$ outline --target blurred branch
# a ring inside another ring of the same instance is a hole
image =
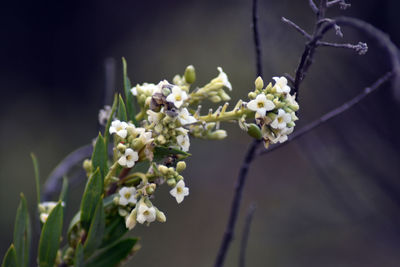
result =
[[[242,238],[240,246],[239,263],[239,267],[245,267],[245,262],[246,250],[248,242],[250,230],[250,228],[254,213],[255,213],[256,207],[255,203],[253,203],[249,206],[245,222],[242,233]]]
[[[356,45],[345,43],[334,43],[318,41],[317,44],[318,46],[322,46],[338,48],[354,49],[359,55],[364,55],[368,51],[368,47],[366,43],[360,42]]]
[[[248,149],[244,160],[242,164],[240,169],[238,179],[235,188],[234,196],[231,204],[231,208],[229,217],[228,222],[226,227],[221,245],[216,259],[215,266],[219,267],[223,266],[225,258],[231,242],[233,238],[234,230],[236,224],[241,202],[244,187],[247,175],[250,165],[253,160],[255,155],[256,149],[261,141],[259,140],[254,140],[250,145]],[[252,0],[252,6],[253,36],[256,58],[256,68],[257,76],[262,77],[262,66],[261,49],[259,33],[258,28],[258,4],[257,0]]]
[[[357,104],[362,100],[368,95],[376,90],[384,83],[393,77],[393,72],[388,72],[381,77],[370,86],[365,88],[362,92],[350,100],[341,105],[325,114],[319,118],[313,121],[306,125],[302,128],[296,131],[291,135],[289,137],[287,141],[270,147],[268,150],[263,150],[257,153],[257,156],[269,154],[273,151],[286,145],[298,138],[309,132],[322,124],[334,118],[353,107],[353,106]]]

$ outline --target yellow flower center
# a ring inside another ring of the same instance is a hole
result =
[[[264,107],[264,103],[262,102],[258,102],[257,104],[258,108],[263,108]]]
[[[126,199],[128,199],[132,196],[131,195],[129,192],[124,195]]]
[[[181,101],[182,99],[181,95],[179,94],[175,96],[176,101]]]
[[[148,216],[150,214],[149,210],[147,210],[142,213],[146,216]]]
[[[180,187],[177,188],[177,193],[179,194],[183,192],[183,189]]]
[[[283,118],[282,117],[278,117],[277,119],[278,123],[282,123],[283,122]]]

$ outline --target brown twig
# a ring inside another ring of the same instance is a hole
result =
[[[245,267],[246,250],[248,242],[250,232],[250,228],[251,224],[256,208],[256,207],[255,203],[253,203],[249,206],[242,233],[242,238],[240,246],[239,261],[239,267]]]

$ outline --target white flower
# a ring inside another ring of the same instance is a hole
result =
[[[178,127],[180,128],[176,128],[176,131],[180,132],[182,135],[187,135],[189,131],[189,130],[182,127]]]
[[[109,117],[110,117],[111,113],[111,107],[107,105],[105,105],[103,109],[100,109],[98,116],[99,124],[103,126],[105,126]]]
[[[143,94],[146,96],[151,96],[154,92],[158,91],[158,86],[154,84],[150,83],[145,83],[141,85],[137,85],[137,86],[132,88],[131,90],[132,94],[136,96],[137,95]]]
[[[192,116],[190,114],[186,108],[184,108],[179,112],[178,117],[178,118],[181,124],[184,125],[194,123],[198,121]]]
[[[118,120],[114,120],[111,124],[109,131],[110,135],[111,134],[115,133],[122,138],[125,138],[127,135],[127,129],[128,125],[126,122],[122,122]]]
[[[290,88],[287,84],[287,80],[286,78],[282,76],[283,77],[273,77],[273,80],[275,80],[275,84],[274,87],[275,87],[277,92],[280,93],[288,93],[290,92]]]
[[[137,152],[130,148],[129,148],[125,150],[125,154],[123,155],[119,158],[118,163],[122,166],[126,166],[129,168],[133,167],[135,163],[135,161],[137,161],[139,157]]]
[[[264,94],[259,94],[255,99],[250,101],[247,105],[247,108],[253,111],[255,111],[261,116],[265,116],[267,111],[270,111],[274,109],[275,107],[274,103],[270,100],[268,100]]]
[[[156,217],[156,211],[154,207],[149,207],[145,204],[141,202],[138,208],[137,221],[138,222],[142,224],[147,221],[149,223],[155,221]]]
[[[219,67],[217,68],[220,73],[219,74],[217,78],[219,78],[225,87],[226,87],[230,90],[232,90],[232,86],[228,79],[227,75],[226,74],[221,67]]]
[[[186,185],[185,184],[183,180],[180,180],[172,190],[170,190],[170,194],[174,197],[176,198],[177,203],[181,203],[183,201],[184,197],[189,195],[189,188],[184,186]]]
[[[189,136],[187,134],[185,135],[178,135],[177,138],[177,142],[180,147],[182,151],[187,152],[189,150],[190,144]]]
[[[49,214],[47,213],[41,213],[40,215],[40,219],[42,223],[45,223],[47,221]]]
[[[283,109],[279,109],[278,112],[278,114],[274,120],[271,124],[271,128],[272,127],[276,129],[282,129],[286,128],[287,122],[288,124],[291,120],[292,119],[290,114],[285,112]]]
[[[130,203],[131,204],[136,204],[137,201],[135,197],[136,193],[136,191],[135,187],[122,187],[119,191],[120,198],[119,199],[119,204],[123,206],[125,206]]]
[[[162,113],[160,112],[155,112],[151,110],[147,110],[148,120],[151,123],[158,123],[162,117]]]
[[[172,89],[172,93],[168,95],[166,99],[168,102],[172,102],[178,108],[180,108],[183,103],[188,97],[186,92],[182,90],[179,86],[173,86]]]
[[[134,208],[129,215],[125,217],[125,224],[126,228],[130,229],[129,230],[133,229],[136,225],[136,218],[137,210],[138,209]]]
[[[155,139],[153,138],[152,137],[152,132],[144,132],[140,133],[140,134],[139,138],[143,144],[147,144],[152,142]]]

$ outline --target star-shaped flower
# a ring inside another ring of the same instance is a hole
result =
[[[168,95],[166,99],[168,102],[172,102],[177,108],[180,108],[185,100],[188,98],[187,93],[184,91],[178,86],[174,86],[173,85],[171,94]]]
[[[194,123],[198,121],[192,116],[190,114],[186,108],[184,108],[179,112],[178,117],[178,118],[181,124],[184,125]]]
[[[232,90],[232,86],[228,79],[227,75],[223,70],[221,67],[219,67],[217,68],[220,73],[219,74],[217,78],[220,79],[220,80],[226,88],[227,87],[230,90]]]
[[[170,190],[170,194],[174,197],[176,198],[177,203],[181,203],[183,201],[184,197],[189,195],[189,188],[184,186],[186,185],[185,184],[183,180],[180,180],[172,190]]]
[[[287,80],[286,78],[282,76],[283,77],[273,77],[273,80],[275,80],[275,84],[274,87],[275,87],[277,92],[280,93],[288,93],[290,92],[290,88],[287,84]]]
[[[274,109],[275,107],[274,103],[270,100],[268,100],[264,94],[258,94],[255,99],[250,101],[247,105],[247,108],[253,111],[255,111],[261,116],[265,116],[267,111],[270,111]]]
[[[276,129],[282,129],[286,128],[287,122],[288,124],[291,120],[291,116],[290,114],[285,112],[283,109],[279,109],[278,112],[278,114],[274,120],[272,121],[271,126],[272,127]]]
[[[141,202],[138,208],[137,221],[138,222],[142,224],[147,221],[149,223],[155,221],[156,217],[156,211],[154,207],[149,207],[145,204]]]
[[[137,152],[130,148],[128,148],[127,150],[126,148],[124,155],[123,155],[119,158],[118,162],[121,166],[125,166],[129,168],[133,167],[135,163],[135,161],[137,161],[139,157]]]
[[[187,152],[189,150],[190,144],[190,140],[188,135],[187,134],[185,135],[178,135],[176,139],[178,144],[182,150],[182,151]]]
[[[114,120],[111,124],[111,125],[109,129],[109,133],[111,134],[115,133],[122,138],[125,138],[127,135],[127,129],[128,125],[126,122],[122,122],[118,120]]]
[[[120,198],[119,199],[119,204],[123,206],[125,206],[129,204],[136,204],[137,201],[135,197],[136,193],[136,191],[135,187],[122,187],[119,191]]]

